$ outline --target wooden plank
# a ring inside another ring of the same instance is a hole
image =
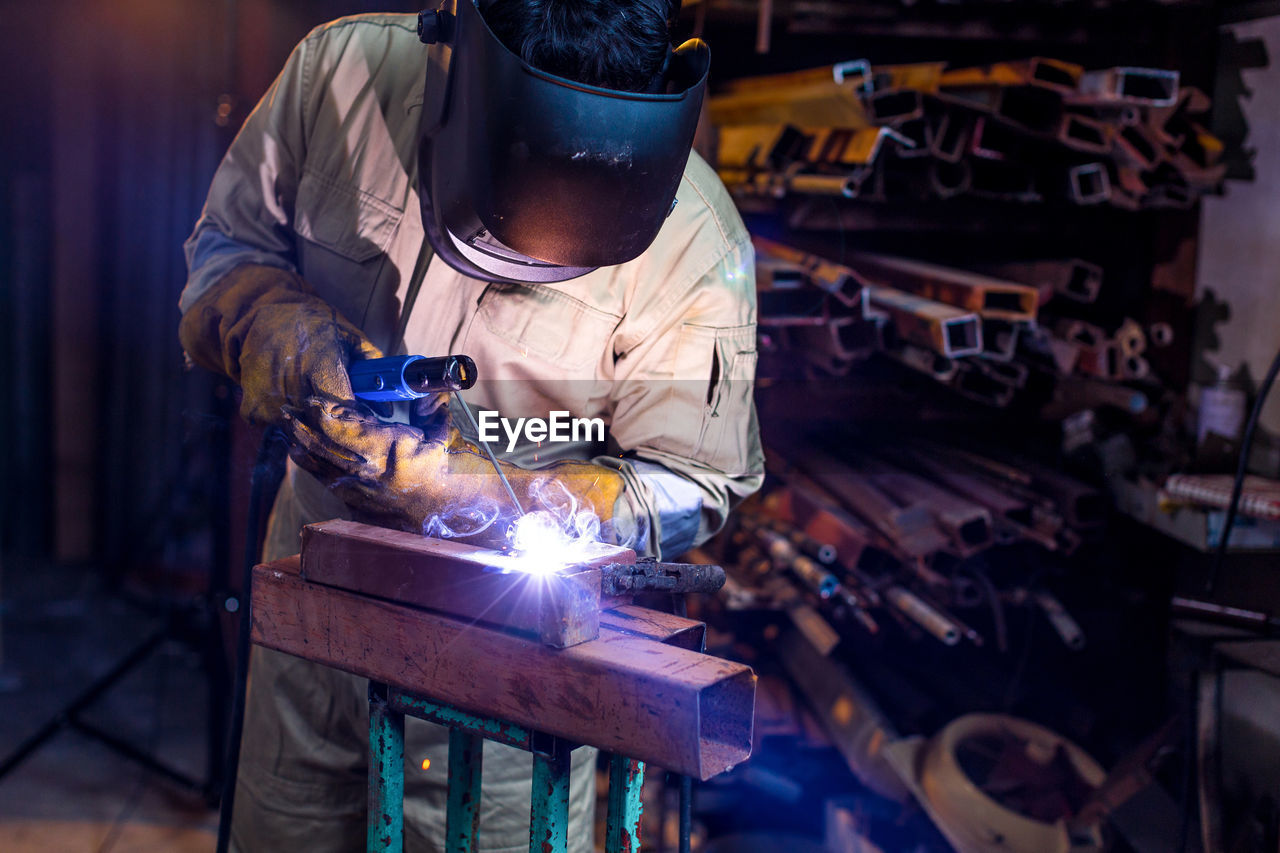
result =
[[[302,528],[301,574],[311,581],[434,610],[539,637],[544,643],[559,648],[594,639],[599,631],[601,565],[634,563],[637,555],[629,549],[602,544],[592,549],[590,558],[556,573],[532,573],[520,570],[516,558],[505,552],[337,519]]]
[[[745,760],[750,754],[755,678],[749,667],[605,627],[597,639],[564,649],[553,649],[535,641],[428,611],[303,580],[298,556],[255,567],[252,597],[252,642],[376,680],[467,711],[530,727],[561,738],[615,752],[705,780]]]

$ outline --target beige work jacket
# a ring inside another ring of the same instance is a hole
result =
[[[180,304],[184,310],[235,265],[258,262],[296,271],[384,350],[436,355],[461,352],[474,358],[483,382],[466,395],[473,407],[508,417],[543,417],[557,410],[607,423],[605,441],[522,442],[506,456],[530,467],[561,458],[591,459],[621,471],[627,485],[615,511],[619,538],[670,558],[719,530],[731,506],[760,487],[763,468],[752,394],[756,353],[753,255],[745,228],[717,176],[696,154],[690,155],[675,206],[653,245],[637,259],[559,284],[495,285],[466,277],[433,259],[408,319],[403,345],[392,340],[424,237],[417,191],[417,137],[427,60],[411,15],[361,15],[319,27],[296,47],[278,78],[245,123],[214,177],[203,214],[186,246],[190,273]],[[304,517],[333,517],[342,507],[305,473],[292,468],[290,495],[307,506]],[[494,450],[507,451],[506,436]]]

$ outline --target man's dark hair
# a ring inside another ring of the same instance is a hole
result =
[[[646,91],[659,75],[669,50],[669,23],[679,6],[679,0],[497,0],[481,6],[486,22],[506,47],[537,69],[586,84],[627,91]]]

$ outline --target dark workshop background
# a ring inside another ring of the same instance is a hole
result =
[[[0,687],[0,753],[8,751],[106,665],[85,647],[121,648],[180,604],[201,606],[239,571],[247,474],[255,439],[238,422],[232,388],[206,373],[185,371],[177,336],[177,300],[186,275],[181,245],[193,226],[221,152],[298,39],[317,22],[367,10],[416,11],[415,4],[300,0],[56,0],[44,3],[5,1],[0,6],[0,440]],[[703,32],[714,52],[713,83],[864,57],[874,65],[940,60],[959,66],[1044,55],[1094,68],[1127,65],[1173,68],[1213,98],[1212,129],[1234,152],[1226,189],[1185,210],[1141,211],[997,204],[952,211],[936,204],[818,206],[809,227],[750,203],[743,208],[753,230],[842,263],[846,252],[867,248],[957,263],[1038,257],[1089,257],[1107,270],[1100,310],[1111,324],[1131,314],[1174,324],[1175,346],[1152,361],[1167,392],[1180,401],[1214,378],[1205,353],[1235,367],[1244,388],[1255,388],[1280,342],[1280,76],[1280,5],[1273,1],[1084,3],[707,0],[684,11],[680,30]],[[973,704],[990,707],[992,693],[1017,693],[1007,707],[1072,733],[1109,768],[1176,712],[1188,676],[1170,661],[1194,653],[1170,638],[1169,596],[1201,585],[1207,556],[1137,522],[1120,517],[1077,563],[1053,569],[1068,578],[1059,591],[1093,633],[1084,659],[1034,644],[1013,626],[1010,656],[966,650],[959,668],[926,642],[867,655],[858,676],[886,684],[887,704],[924,735]],[[875,361],[761,403],[767,437],[811,420],[875,436],[932,416],[1021,444],[1024,427]],[[1236,782],[1280,754],[1275,684],[1261,679],[1238,687]],[[1274,555],[1238,556],[1215,594],[1221,603],[1280,612]],[[943,685],[929,698],[907,683],[914,677],[941,683],[935,665],[975,683]],[[1191,802],[1177,787],[1189,764],[1176,758],[1164,776],[1171,802]],[[826,753],[827,767],[804,784],[843,784],[844,764]],[[1261,421],[1266,434],[1280,433],[1280,395],[1273,394]],[[1264,434],[1261,467],[1275,477],[1277,444]],[[81,601],[81,609],[49,609],[49,602]],[[769,790],[764,774],[740,790]],[[199,734],[204,720],[174,712]],[[766,815],[791,801],[764,798]],[[59,646],[31,639],[56,630]],[[212,700],[173,699],[203,708]],[[58,780],[40,777],[54,797]]]

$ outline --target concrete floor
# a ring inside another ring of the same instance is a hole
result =
[[[9,853],[47,851],[131,853],[205,851],[213,850],[217,817],[200,798],[117,754],[101,743],[73,730],[62,730],[0,781],[0,849]],[[104,593],[93,572],[28,564],[10,559],[0,566],[0,638],[0,760],[51,718],[88,684],[108,670],[160,624],[159,619]],[[97,702],[83,717],[104,729],[147,750],[180,771],[201,779],[204,775],[206,690],[198,659],[182,645],[167,642]]]

